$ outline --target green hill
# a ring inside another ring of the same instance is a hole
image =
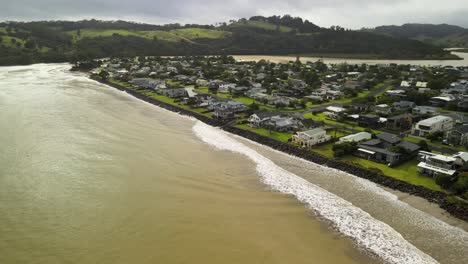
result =
[[[85,20],[76,22],[66,21],[12,22],[0,23],[0,65],[10,65],[43,62],[60,62],[82,60],[112,56],[156,55],[154,56],[172,55],[252,54],[265,55],[319,54],[343,54],[353,56],[368,56],[374,58],[407,59],[454,59],[448,53],[440,48],[417,41],[377,34],[372,32],[352,31],[337,27],[330,29],[322,28],[306,20],[289,16],[279,16],[263,17],[258,16],[248,19],[242,19],[218,26],[208,25],[182,25],[178,24],[156,25],[118,21]]]
[[[429,24],[405,24],[401,26],[381,26],[374,29],[366,30],[372,32],[399,38],[404,38],[417,40],[426,43],[446,48],[453,47],[468,47],[468,29],[462,28],[462,27],[444,24],[437,25]]]

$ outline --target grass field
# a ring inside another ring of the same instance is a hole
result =
[[[384,164],[377,163],[352,156],[346,156],[340,160],[352,162],[360,165],[366,168],[376,168],[382,171],[386,175],[390,177],[395,178],[407,182],[411,184],[425,187],[429,189],[438,191],[442,191],[441,187],[435,183],[434,179],[424,176],[419,175],[417,168],[418,160],[412,160],[393,168],[391,168]]]
[[[235,127],[250,131],[251,131],[260,135],[266,136],[281,142],[288,142],[288,139],[292,137],[293,133],[271,131],[271,134],[269,130],[261,128],[253,128],[248,125],[244,124],[240,125],[236,125]]]
[[[223,38],[228,36],[232,33],[224,31],[196,28],[186,28],[184,29],[180,29],[169,31],[162,31],[158,30],[150,31],[138,31],[122,30],[114,29],[110,30],[90,29],[84,29],[80,30],[80,36],[78,36],[77,31],[68,31],[67,34],[71,35],[74,41],[77,41],[83,38],[110,37],[115,34],[123,36],[134,36],[149,39],[155,39],[167,41],[172,42],[178,42],[183,40],[189,42],[193,39],[202,38],[212,38],[210,39]]]

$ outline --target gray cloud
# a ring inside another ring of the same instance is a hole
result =
[[[468,28],[468,6],[465,0],[447,0],[443,1],[427,0],[284,0],[206,0],[202,1],[190,0],[0,0],[0,20],[76,20],[93,18],[111,20],[128,20],[151,23],[208,23],[223,22],[234,19],[256,15],[276,15],[289,14],[307,19],[321,26],[339,25],[350,28],[370,27],[387,24],[418,23],[450,23],[460,25]]]

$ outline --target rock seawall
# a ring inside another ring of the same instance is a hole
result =
[[[413,195],[421,197],[431,202],[437,203],[441,207],[452,215],[458,218],[468,222],[468,209],[449,202],[447,199],[449,195],[443,192],[434,191],[421,186],[416,186],[378,173],[370,170],[337,160],[328,158],[304,149],[299,148],[289,144],[277,141],[268,137],[257,134],[253,132],[237,128],[229,125],[225,122],[211,118],[202,115],[155,99],[134,91],[123,86],[105,81],[97,77],[90,77],[94,80],[125,92],[141,100],[174,112],[184,115],[193,117],[209,125],[219,127],[226,131],[243,137],[274,149],[312,162],[318,164],[343,171],[386,187]]]

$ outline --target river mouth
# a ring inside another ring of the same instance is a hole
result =
[[[0,157],[0,209],[8,213],[0,215],[0,256],[12,263],[25,262],[52,263],[56,262],[103,263],[221,263],[285,263],[379,263],[333,229],[294,198],[269,190],[276,181],[266,182],[266,176],[273,168],[287,176],[293,173],[306,180],[302,185],[314,184],[322,190],[315,200],[333,201],[330,197],[338,196],[342,202],[317,204],[329,210],[341,205],[365,211],[367,220],[377,219],[402,235],[401,239],[415,245],[404,248],[420,258],[406,258],[404,263],[430,263],[433,258],[442,263],[462,263],[466,246],[466,233],[433,220],[397,203],[396,197],[348,175],[286,156],[230,135],[231,144],[245,146],[248,154],[215,150],[209,142],[201,140],[200,136],[216,139],[219,135],[205,126],[197,133],[198,122],[140,101],[124,93],[89,80],[84,75],[67,73],[69,65],[33,65],[33,66],[0,68],[0,116],[2,151]],[[292,188],[282,189],[287,183],[276,187],[286,194]],[[354,220],[339,212],[335,216]],[[298,199],[306,203],[308,195]],[[430,242],[439,237],[437,244]]]

